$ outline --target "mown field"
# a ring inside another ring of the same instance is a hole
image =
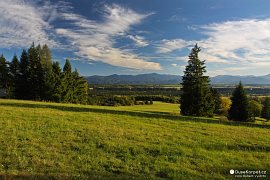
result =
[[[270,165],[270,124],[262,121],[255,124],[226,122],[219,119],[180,117],[178,105],[155,102],[151,105],[124,107],[107,107],[76,105],[9,100],[0,100],[0,177],[7,178],[11,177],[30,178],[75,178],[82,179],[86,178],[99,179],[149,179],[234,179],[229,173],[229,169],[247,170],[267,170],[269,179]]]

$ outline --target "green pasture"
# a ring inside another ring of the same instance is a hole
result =
[[[255,123],[238,123],[222,120],[218,117],[212,118],[183,117],[179,115],[179,108],[177,104],[171,104],[156,102],[152,105],[144,105],[120,107],[108,107],[64,104],[11,100],[0,100],[0,178],[25,178],[48,179],[52,178],[101,179],[223,179],[233,179],[234,177],[228,173],[230,169],[247,170],[266,170],[270,178],[270,124],[262,119]]]

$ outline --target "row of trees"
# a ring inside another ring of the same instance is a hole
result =
[[[35,100],[59,102],[70,103],[86,103],[88,98],[88,84],[86,80],[81,76],[79,74],[77,70],[73,71],[69,61],[67,59],[62,71],[59,62],[52,62],[52,58],[50,50],[47,45],[41,46],[39,45],[35,47],[34,42],[31,47],[27,50],[23,50],[19,61],[15,54],[11,62],[9,62],[5,59],[4,55],[1,55],[0,60],[0,88],[5,89],[7,98],[12,98],[30,100]]]
[[[182,92],[180,102],[181,115],[192,116],[207,116],[212,117],[216,113],[223,113],[220,111],[222,104],[222,100],[220,94],[215,90],[211,88],[210,83],[209,77],[204,75],[206,72],[205,61],[201,61],[198,56],[198,55],[201,50],[196,44],[194,48],[190,52],[188,64],[185,69],[182,84]],[[254,121],[256,116],[260,116],[260,113],[258,113],[258,106],[255,101],[250,101],[245,93],[244,88],[241,82],[240,82],[233,92],[231,99],[231,105],[228,111],[228,119],[232,120],[241,121]],[[270,118],[270,98],[266,98],[263,104],[263,107],[261,113],[261,117],[265,118],[269,120]]]

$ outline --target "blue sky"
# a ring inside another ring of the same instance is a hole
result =
[[[264,75],[270,73],[270,0],[264,0],[184,0],[106,0],[68,0],[64,1],[18,0],[6,0],[0,2],[0,51],[10,60],[14,54],[20,55],[22,48],[26,49],[33,43],[48,44],[52,51],[54,60],[63,64],[66,58],[70,59],[73,67],[77,68],[82,75],[138,74],[145,73],[177,74],[182,76],[190,49],[197,43],[201,48],[200,58],[206,61],[209,76],[222,75]]]

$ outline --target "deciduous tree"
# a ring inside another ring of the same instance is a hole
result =
[[[267,119],[269,122],[270,118],[270,97],[266,97],[264,101],[263,100],[263,105],[261,115],[261,117]]]

